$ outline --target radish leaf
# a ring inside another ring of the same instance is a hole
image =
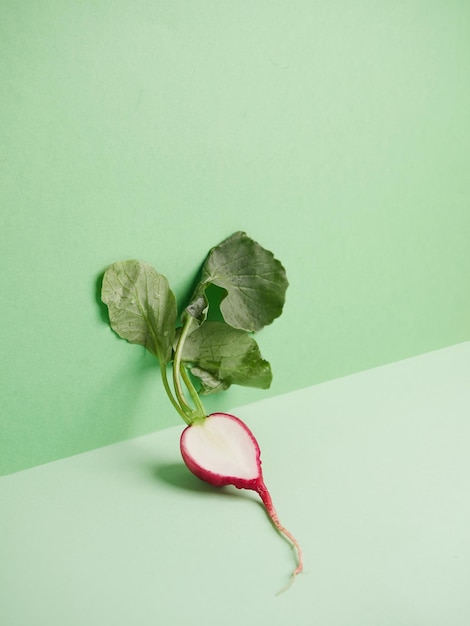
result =
[[[199,378],[202,384],[201,393],[205,395],[226,389],[232,384],[268,389],[272,380],[272,373],[269,363],[261,357],[260,351],[256,341],[245,332],[231,327],[224,323],[212,321],[207,321],[186,337],[181,356],[183,364],[190,367],[191,373]]]
[[[177,313],[175,296],[169,287],[167,279],[148,264],[133,260],[118,262],[110,266],[105,273],[103,280],[101,298],[108,307],[111,327],[121,337],[132,343],[143,345],[163,363],[168,363],[171,359],[174,338]]]
[[[235,328],[251,332],[260,330],[281,315],[285,299],[285,293],[288,286],[285,269],[272,253],[253,240],[240,230],[211,250],[203,266],[200,282],[196,288],[190,304],[186,309],[186,314],[196,318],[200,324],[206,320],[208,304],[205,292],[208,285],[213,284],[226,290],[227,294],[220,304],[220,311],[226,323]]]

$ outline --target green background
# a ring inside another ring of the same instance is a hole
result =
[[[182,302],[209,248],[236,230],[244,230],[283,260],[291,283],[284,315],[257,337],[264,355],[272,364],[275,378],[270,392],[235,388],[207,404],[209,409],[230,408],[466,340],[470,333],[469,269],[470,199],[470,4],[462,1],[352,2],[90,1],[43,0],[27,3],[5,0],[0,5],[1,70],[3,93],[0,103],[1,246],[2,274],[0,465],[5,474],[178,423],[160,385],[157,365],[145,351],[115,338],[97,298],[101,274],[110,263],[132,257],[150,262],[167,277]]]

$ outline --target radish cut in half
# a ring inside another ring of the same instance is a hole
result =
[[[252,490],[258,493],[274,526],[286,538],[297,552],[297,565],[292,574],[289,585],[303,569],[302,554],[298,542],[288,530],[281,525],[268,490],[264,483],[262,472],[259,445],[249,428],[237,417],[224,413],[213,413],[202,421],[196,422],[186,428],[181,435],[180,446],[182,457],[189,470],[200,479],[216,487],[232,485],[240,489]]]

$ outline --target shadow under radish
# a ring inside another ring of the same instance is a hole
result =
[[[215,487],[203,481],[192,474],[187,468],[184,463],[168,463],[166,464],[154,464],[150,469],[152,477],[167,484],[182,490],[202,493],[213,494],[219,497],[223,496],[247,498],[251,499],[250,492],[243,490],[239,490],[231,486]],[[261,502],[259,504],[263,506]]]

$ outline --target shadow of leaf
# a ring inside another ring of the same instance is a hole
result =
[[[102,302],[101,297],[101,292],[103,279],[105,270],[101,271],[95,280],[95,299],[98,306],[99,316],[101,321],[105,323],[109,324],[109,318],[107,306]]]

